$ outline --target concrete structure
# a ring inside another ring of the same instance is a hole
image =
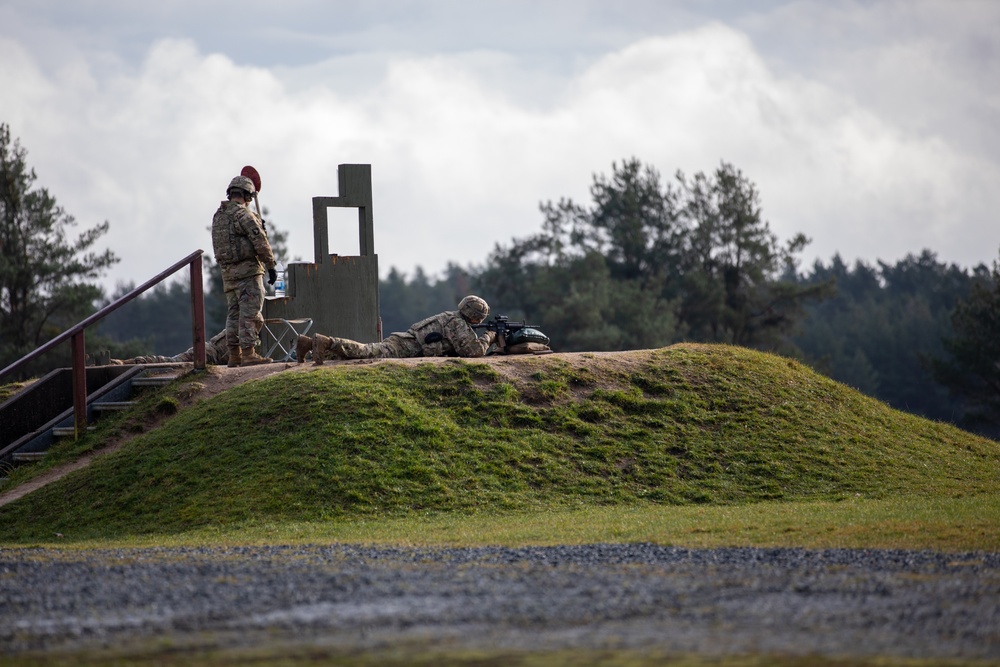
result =
[[[378,259],[374,251],[371,174],[371,166],[364,164],[343,164],[338,167],[339,197],[313,197],[314,263],[292,263],[286,267],[286,292],[284,297],[266,297],[263,311],[265,319],[291,319],[311,318],[313,322],[311,333],[319,332],[331,336],[344,337],[363,342],[377,342],[381,337],[379,314],[379,282]],[[328,211],[330,207],[358,208],[359,256],[340,256],[329,253]],[[264,330],[261,335],[264,351],[268,350],[275,340]]]

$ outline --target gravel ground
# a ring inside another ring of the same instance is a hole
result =
[[[694,550],[638,544],[563,547],[436,549],[382,548],[351,545],[86,550],[0,549],[0,654],[102,648],[168,641],[170,645],[221,648],[281,643],[373,651],[411,641],[423,646],[519,650],[631,648],[712,656],[750,653],[841,656],[943,657],[1000,660],[1000,554],[864,550],[732,549]]]

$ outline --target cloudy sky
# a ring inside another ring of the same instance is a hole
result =
[[[312,259],[311,197],[337,195],[337,164],[372,164],[376,250],[382,269],[441,271],[448,262],[480,266],[494,246],[539,230],[539,202],[567,197],[586,204],[594,173],[610,173],[614,162],[635,156],[664,174],[709,172],[725,160],[758,185],[765,217],[782,240],[802,231],[813,240],[803,257],[806,267],[817,258],[892,262],[928,247],[943,261],[969,267],[997,259],[1000,237],[1000,4],[991,0],[778,1],[695,0],[305,0],[265,1],[0,0],[0,117],[25,149],[39,181],[84,228],[108,220],[112,228],[104,241],[122,258],[106,281],[143,281],[197,248],[212,250],[207,227],[230,178],[250,163],[262,174],[261,202],[279,228],[289,231],[292,258]],[[356,213],[331,210],[331,252],[357,254]]]

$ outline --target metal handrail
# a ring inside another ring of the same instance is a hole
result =
[[[74,403],[74,424],[77,437],[86,427],[85,331],[89,327],[173,274],[185,265],[190,265],[194,359],[194,368],[204,370],[206,362],[205,339],[205,320],[202,263],[203,250],[199,249],[134,289],[26,355],[0,371],[0,379],[19,369],[29,362],[67,340],[71,340],[72,356],[72,380]]]

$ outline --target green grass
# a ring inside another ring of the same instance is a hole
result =
[[[390,364],[327,367],[311,372],[280,373],[242,385],[177,413],[160,428],[134,439],[119,451],[0,510],[0,542],[13,543],[48,541],[58,532],[67,540],[105,540],[247,530],[262,526],[346,526],[388,521],[455,521],[580,512],[651,512],[703,508],[752,516],[755,508],[850,506],[855,500],[891,505],[895,498],[926,511],[943,502],[966,508],[959,522],[971,522],[984,506],[986,523],[969,528],[997,532],[997,492],[1000,486],[1000,444],[945,425],[902,413],[784,358],[727,346],[683,345],[613,357],[596,354],[572,364],[556,356],[505,359],[495,365],[457,360],[413,366]],[[897,507],[896,523],[905,521],[904,507]]]
[[[0,385],[0,403],[4,402],[13,395],[37,380],[37,378],[32,378],[25,381],[7,383]]]
[[[50,464],[72,459],[114,438],[147,431],[159,419],[167,421],[82,470],[0,509],[0,544],[59,545],[66,549],[115,546],[349,542],[435,546],[648,542],[696,547],[773,546],[934,549],[947,551],[1000,550],[1000,444],[892,409],[787,359],[732,347],[683,345],[661,350],[577,358],[532,357],[483,362],[356,365],[275,374],[178,411],[177,395],[197,390],[190,378],[147,397],[139,407],[47,457]],[[988,661],[928,661],[900,658],[849,659],[760,655],[717,657],[664,655],[632,651],[476,652],[418,644],[359,654],[321,646],[269,646],[244,650],[154,643],[143,647],[2,657],[0,664],[131,665],[341,664],[558,665],[850,665],[996,664]],[[14,484],[34,475],[26,469],[15,474]]]
[[[66,542],[51,536],[34,544],[50,547],[89,548],[356,543],[424,547],[509,546],[641,542],[698,548],[734,546],[828,548],[899,548],[947,551],[1000,551],[1000,497],[994,495],[959,498],[906,497],[883,500],[852,498],[838,502],[792,502],[772,501],[743,505],[715,506],[669,506],[650,504],[466,515],[450,513],[423,513],[394,518],[368,517],[312,522],[262,520],[223,526],[208,526],[173,535],[149,534],[119,538]]]

